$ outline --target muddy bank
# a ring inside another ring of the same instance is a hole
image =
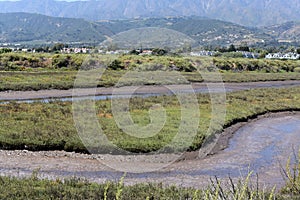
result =
[[[88,155],[57,151],[49,152],[5,151],[0,151],[0,175],[27,176],[31,175],[32,171],[39,168],[41,178],[63,178],[75,176],[102,183],[107,180],[116,181],[123,176],[124,171],[128,172],[125,179],[125,184],[132,184],[146,182],[162,182],[166,184],[174,184],[179,186],[202,187],[209,183],[209,177],[216,176],[226,180],[229,175],[235,179],[247,174],[250,171],[259,176],[259,183],[270,187],[274,185],[282,186],[285,181],[280,172],[281,166],[285,166],[287,160],[289,156],[293,155],[293,150],[300,148],[300,112],[282,112],[262,115],[255,119],[252,119],[248,122],[239,123],[226,129],[220,136],[213,154],[201,159],[187,159],[187,156],[193,155],[191,158],[200,152],[194,152],[186,154],[184,158],[179,161],[175,162],[179,155],[173,154],[149,155],[120,156],[104,155]]]
[[[300,86],[300,81],[280,81],[258,82],[232,83],[193,83],[190,85],[176,85],[156,86],[129,86],[117,88],[88,88],[76,89],[74,92],[72,89],[66,90],[51,90],[29,91],[12,91],[0,92],[0,101],[19,100],[47,99],[60,99],[72,101],[72,97],[97,96],[101,96],[98,98],[103,99],[110,98],[111,94],[118,95],[129,95],[131,90],[135,90],[134,94],[139,95],[154,95],[171,94],[176,91],[185,92],[205,93],[212,92],[229,92],[242,90],[246,90],[258,88],[280,88],[285,87]],[[190,86],[195,90],[190,92]]]

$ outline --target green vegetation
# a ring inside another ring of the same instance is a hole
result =
[[[299,150],[297,155],[294,151],[294,156],[293,158],[289,157],[288,162],[287,161],[285,169],[282,169],[283,174],[284,174],[287,181],[285,186],[286,187],[282,188],[282,192],[286,194],[290,194],[299,195],[300,193],[300,159],[299,161],[300,155],[300,150]],[[291,160],[293,159],[294,161],[292,162]]]
[[[86,148],[81,142],[74,126],[72,107],[72,103],[68,102],[56,102],[54,101],[46,104],[40,103],[25,104],[12,102],[0,105],[0,148],[5,149],[53,150],[53,149],[82,152],[86,152]],[[110,141],[122,148],[129,151],[136,152],[150,152],[161,148],[170,142],[178,130],[181,118],[181,107],[176,97],[170,96],[159,96],[161,97],[139,98],[132,98],[130,102],[130,113],[135,123],[144,126],[150,122],[148,111],[153,105],[160,103],[166,109],[167,117],[164,127],[157,135],[146,139],[139,139],[125,134],[117,125],[113,118],[110,101],[98,101],[96,104],[96,115],[104,132]],[[227,113],[225,127],[240,121],[244,121],[250,118],[266,112],[288,110],[300,110],[300,86],[287,89],[263,89],[235,92],[227,94]],[[199,128],[192,144],[188,146],[188,150],[194,150],[199,148],[207,135],[217,132],[223,129],[222,125],[217,122],[213,123],[209,130],[211,111],[210,99],[208,95],[199,94],[198,98],[201,115]],[[175,150],[185,149],[184,144],[178,144]],[[104,147],[97,150],[100,152],[106,152],[111,150]]]
[[[9,91],[7,90],[20,91],[50,89],[70,89],[74,87],[74,82],[77,75],[77,71],[52,71],[48,72],[0,72],[0,91]],[[190,82],[203,82],[202,76],[197,72],[183,72],[181,73],[186,80],[174,80],[170,79],[171,73],[158,71],[156,72],[144,72],[143,75],[144,79],[139,78],[139,72],[134,72],[137,76],[124,80],[118,84],[119,86],[134,85],[142,84],[147,85],[178,84],[182,84]],[[237,73],[227,72],[222,73],[221,75],[224,82],[237,82],[235,83],[244,82],[269,81],[300,80],[300,76],[299,72],[289,73],[274,73],[252,72]],[[120,79],[125,73],[125,71],[119,71],[107,70],[102,76],[100,80],[98,80],[97,87],[111,87],[117,84]],[[88,82],[76,86],[80,87],[94,87],[95,85]],[[152,76],[160,79],[155,81],[146,78]]]
[[[145,84],[149,85],[170,84],[180,84],[190,82],[202,82],[203,79],[197,70],[198,68],[203,73],[216,70],[211,66],[216,66],[220,71],[224,82],[244,82],[265,81],[288,80],[300,80],[300,61],[286,61],[234,58],[224,58],[220,57],[212,58],[201,58],[170,56],[147,56],[125,55],[115,58],[114,56],[100,55],[68,54],[32,53],[5,53],[0,55],[0,91],[13,90],[30,90],[53,89],[68,89],[73,88],[78,69],[91,70],[104,62],[108,62],[108,68],[103,75],[98,79],[97,87],[105,87],[114,86],[125,73],[129,71],[137,74],[136,77],[123,81],[121,85],[132,85]],[[187,80],[170,80],[169,76],[171,71],[179,71]],[[151,80],[150,78],[142,80],[138,74],[140,72],[147,73],[146,77],[160,77],[160,81]],[[91,83],[83,83],[77,87],[92,87]]]
[[[294,72],[296,68],[299,68],[300,64],[300,60],[273,60],[257,59],[235,58],[217,57],[213,58],[207,57],[198,58],[194,57],[168,56],[148,56],[126,55],[114,56],[104,55],[68,54],[35,53],[34,53],[8,53],[0,54],[0,71],[23,71],[27,72],[72,71],[76,71],[80,69],[88,70],[106,62],[108,66],[108,69],[115,70],[153,71],[169,71],[192,72],[198,70],[211,70],[212,65],[223,71],[242,72],[254,71],[257,72],[277,73],[282,72]],[[158,53],[164,50],[157,49]]]
[[[283,188],[281,191],[276,191],[276,186],[271,189],[264,189],[258,183],[254,184],[250,180],[254,178],[251,171],[244,179],[241,179],[236,182],[229,177],[227,184],[225,184],[216,177],[212,179],[210,185],[200,189],[194,188],[189,188],[151,183],[143,183],[129,186],[125,186],[124,181],[126,184],[126,174],[117,182],[107,182],[103,184],[92,183],[83,179],[73,178],[63,180],[57,179],[55,180],[39,179],[37,171],[28,178],[0,177],[0,198],[3,199],[83,199],[101,199],[108,200],[112,199],[121,200],[130,199],[134,200],[161,199],[184,199],[201,200],[224,199],[228,199],[243,200],[247,199],[258,200],[272,199],[277,200],[282,200],[289,199],[294,200],[299,199],[299,190],[287,190],[288,186]],[[298,174],[294,177],[299,179]],[[287,186],[291,183],[287,182]]]

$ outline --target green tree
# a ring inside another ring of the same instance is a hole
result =
[[[53,52],[62,50],[65,46],[63,43],[57,43],[52,47],[51,51]]]
[[[221,52],[221,53],[229,51],[226,49],[226,48],[218,46],[218,47],[215,48],[215,51]]]
[[[124,69],[124,67],[121,62],[121,61],[118,60],[114,60],[108,67],[108,68],[113,70]]]
[[[243,51],[250,52],[250,48],[246,45],[244,45],[237,48],[238,51]]]
[[[0,50],[0,54],[12,52],[12,49],[8,48],[1,48]]]
[[[231,44],[228,49],[228,52],[235,52],[236,50],[235,46],[232,44]]]
[[[167,50],[159,48],[156,48],[152,50],[152,54],[154,55],[161,56],[165,55],[169,52]]]
[[[265,58],[268,53],[268,51],[264,50],[263,49],[260,53],[259,58]]]
[[[130,51],[129,54],[132,55],[139,55],[140,51],[139,53],[138,51],[134,49]]]
[[[56,68],[68,67],[70,65],[71,57],[69,56],[55,55],[52,59],[52,66]]]

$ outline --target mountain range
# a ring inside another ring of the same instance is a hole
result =
[[[151,34],[155,38],[168,37],[173,40],[179,39],[181,33],[195,41],[197,45],[203,46],[207,45],[218,46],[225,46],[231,44],[265,44],[277,42],[280,40],[291,43],[300,43],[300,23],[296,22],[291,22],[260,28],[254,28],[243,26],[229,22],[201,17],[175,17],[153,18],[141,18],[122,20],[107,20],[94,22],[81,19],[72,18],[52,17],[39,14],[21,13],[0,13],[0,43],[13,43],[24,42],[28,44],[41,44],[57,42],[66,43],[85,43],[97,45],[107,39],[111,40],[116,35],[125,32],[119,39],[126,40],[130,43],[136,44],[136,39],[141,38],[142,31],[146,36]],[[149,30],[149,27],[161,28],[158,33],[156,29]],[[179,35],[172,33],[166,30],[178,31]],[[139,30],[129,32],[133,29]],[[126,39],[121,38],[126,36]]]
[[[107,20],[120,19],[153,17],[184,16],[199,16],[228,21],[245,26],[267,26],[292,21],[296,21],[300,20],[300,0],[291,0],[287,1],[281,0],[165,0],[161,1],[153,0],[100,0],[78,1],[66,2],[68,1],[42,0],[23,0],[19,1],[0,1],[1,13],[16,12],[20,12],[37,13],[57,17],[83,18],[89,21]]]

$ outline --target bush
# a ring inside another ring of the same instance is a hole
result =
[[[296,72],[300,73],[300,67],[296,67],[295,69],[294,67],[294,72]]]
[[[114,60],[109,66],[108,64],[108,69],[116,70],[120,70],[125,68],[123,64],[122,66],[122,62],[118,60]]]
[[[70,56],[59,55],[55,55],[52,59],[52,65],[55,69],[56,68],[68,67],[70,63]]]

